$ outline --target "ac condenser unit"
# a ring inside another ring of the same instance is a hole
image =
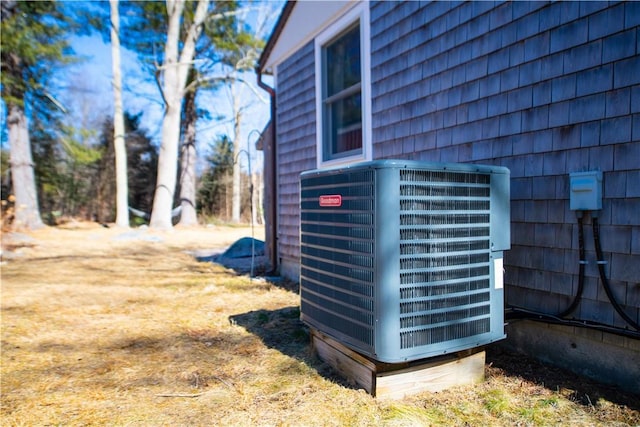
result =
[[[301,296],[301,320],[349,347],[376,360],[390,363],[415,360],[476,347],[504,338],[503,251],[510,248],[509,170],[504,167],[391,160],[380,160],[339,168],[309,171],[301,174],[301,257],[300,274]]]

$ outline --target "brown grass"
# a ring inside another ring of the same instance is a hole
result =
[[[484,383],[436,393],[425,393],[398,401],[379,401],[347,385],[310,352],[308,332],[298,320],[298,297],[293,284],[246,277],[211,262],[199,262],[194,255],[220,251],[239,237],[251,235],[248,228],[215,227],[177,230],[165,233],[137,230],[125,231],[81,224],[73,228],[51,228],[27,235],[3,235],[2,290],[1,425],[137,425],[142,426],[221,425],[640,425],[640,399],[491,348]]]

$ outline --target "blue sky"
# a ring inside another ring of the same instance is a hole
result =
[[[85,57],[85,61],[73,67],[69,74],[71,78],[63,104],[74,114],[86,114],[84,106],[88,97],[92,105],[92,112],[98,116],[113,114],[113,96],[111,84],[112,73],[111,66],[111,45],[103,42],[99,35],[89,37],[74,37],[72,44],[77,54]],[[149,76],[145,74],[134,53],[122,50],[123,84],[126,90],[123,96],[124,110],[135,114],[142,113],[141,124],[148,134],[156,143],[160,143],[163,107],[158,89]],[[198,124],[197,142],[201,153],[206,154],[207,147],[219,134],[233,136],[233,123],[228,120],[232,115],[231,104],[227,90],[222,89],[215,93],[202,93],[199,97],[199,107],[208,110],[212,118],[222,116],[228,119],[210,121],[200,120]],[[243,104],[248,105],[241,132],[242,148],[247,149],[247,143],[251,142],[252,170],[257,171],[262,162],[261,154],[255,152],[254,143],[258,136],[254,129],[261,131],[269,120],[270,108],[268,102],[262,102],[248,90],[243,90]],[[246,79],[255,86],[256,79],[255,75],[249,75]],[[246,157],[242,156],[241,162],[246,169]],[[270,77],[265,75],[264,81],[270,84]],[[268,93],[263,93],[263,100],[268,100]],[[80,123],[82,118],[75,118],[74,123]]]
[[[58,74],[56,80],[61,88],[55,96],[67,110],[68,124],[85,129],[99,129],[105,118],[113,114],[113,103],[111,57],[111,47],[109,43],[105,43],[100,35],[75,37],[70,40],[75,53],[85,60]],[[159,91],[152,76],[139,64],[136,54],[123,49],[121,61],[125,91],[123,96],[124,110],[134,114],[141,113],[141,125],[155,142],[159,145],[162,123],[163,105]],[[232,117],[231,102],[227,90],[223,89],[213,92],[199,94],[198,107],[209,111],[211,117],[224,116],[227,120],[198,120],[197,142],[201,161],[206,155],[208,146],[220,135],[227,135],[233,139],[233,124],[228,118]],[[262,102],[248,89],[242,92],[242,105],[247,106],[243,119],[241,134],[241,147],[250,150],[252,157],[252,169],[257,172],[262,166],[261,153],[257,153],[254,144],[258,137],[258,131],[262,130],[268,121],[270,110],[268,94],[257,87],[255,74],[243,77],[262,93]],[[268,0],[250,4],[257,6],[268,4],[272,12],[264,26],[262,37],[268,36],[284,3],[282,0]],[[252,25],[256,25],[256,12],[249,12],[245,19]],[[240,161],[246,170],[246,156],[242,155]],[[268,75],[262,79],[268,84],[273,84]],[[4,117],[4,105],[0,102],[0,114]]]

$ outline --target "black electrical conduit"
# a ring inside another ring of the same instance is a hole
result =
[[[578,286],[574,298],[569,307],[559,314],[555,315],[544,313],[513,306],[508,308],[507,313],[507,317],[512,319],[519,318],[525,318],[544,321],[550,323],[570,325],[590,328],[635,338],[639,338],[640,334],[626,329],[605,325],[595,322],[574,319],[574,320],[565,319],[565,317],[575,310],[581,297],[584,287],[584,274],[586,262],[584,245],[583,212],[577,210],[579,250],[579,271]],[[594,244],[596,250],[597,262],[601,281],[606,294],[614,308],[623,319],[636,330],[640,331],[640,325],[626,314],[613,295],[610,285],[605,273],[604,264],[606,264],[603,255],[599,237],[599,226],[597,215],[592,215],[592,221]]]
[[[583,211],[577,211],[576,213],[578,224],[579,261],[579,265],[578,286],[573,300],[569,307],[557,316],[561,318],[564,318],[575,310],[581,298],[584,287],[585,266],[587,262],[586,260],[584,242]]]
[[[506,310],[506,318],[513,320],[524,319],[568,326],[573,326],[597,330],[631,338],[640,339],[640,332],[636,332],[632,330],[611,326],[596,322],[586,320],[568,319],[561,318],[555,315],[539,312],[518,307],[508,307]]]
[[[604,259],[600,242],[599,233],[599,224],[597,215],[592,215],[592,222],[594,242],[596,251],[598,267],[601,281],[608,298],[619,315],[630,325],[637,330],[640,331],[640,325],[629,316],[625,312],[616,300],[611,289],[610,285],[605,273],[604,265],[606,262]]]

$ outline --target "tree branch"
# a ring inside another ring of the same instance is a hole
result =
[[[187,90],[193,90],[195,87],[216,81],[226,81],[242,83],[243,84],[250,89],[259,100],[259,101],[267,105],[267,101],[258,90],[245,80],[242,78],[230,74],[226,75],[220,76],[215,76],[201,77],[197,79],[192,82],[187,86]]]
[[[154,78],[162,99],[163,100],[163,104],[166,108],[168,105],[168,100],[166,99],[160,78],[161,71],[162,70],[158,69],[154,72]]]
[[[45,91],[44,90],[43,95],[46,99],[47,99],[60,110],[65,114],[67,114],[68,110],[56,99],[49,93]]]
[[[259,100],[261,102],[264,104],[268,103],[267,99],[262,96],[262,95],[256,88],[246,81],[244,79],[236,77],[235,80],[243,84],[250,89]]]

